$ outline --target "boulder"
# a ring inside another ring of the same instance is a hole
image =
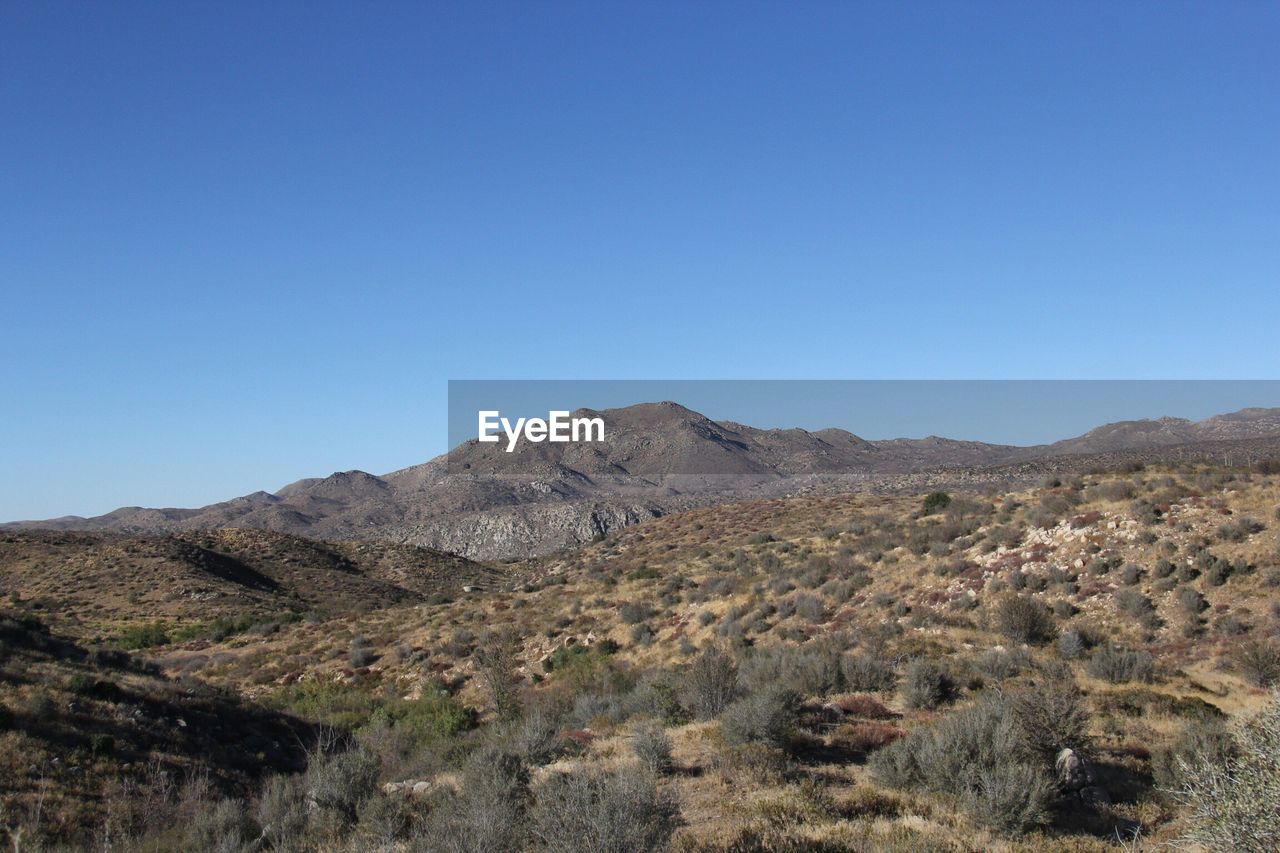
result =
[[[1066,747],[1058,755],[1055,762],[1055,769],[1059,785],[1066,791],[1078,791],[1096,783],[1096,774],[1090,762],[1074,750]]]

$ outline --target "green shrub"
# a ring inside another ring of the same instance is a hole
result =
[[[131,626],[121,631],[117,639],[117,644],[124,649],[132,650],[143,649],[168,644],[170,640],[167,626],[161,622],[154,622],[146,624]]]
[[[951,496],[945,492],[938,491],[928,494],[924,499],[922,505],[922,514],[927,516],[937,513],[945,509],[951,504],[952,500]]]
[[[380,705],[379,701],[364,688],[329,681],[313,680],[290,685],[266,697],[263,701],[270,706],[308,721],[347,730],[355,729],[366,724]]]
[[[413,745],[422,746],[443,738],[449,738],[474,727],[476,723],[476,714],[438,686],[432,685],[424,689],[420,699],[394,699],[385,701],[371,716],[370,726],[384,721],[401,733],[407,735]]]
[[[89,743],[91,753],[96,756],[104,756],[109,755],[114,751],[115,741],[111,735],[100,733],[90,734]]]

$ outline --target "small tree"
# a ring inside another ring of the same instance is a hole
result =
[[[520,706],[514,681],[514,673],[519,661],[519,637],[509,629],[490,634],[476,652],[476,657],[480,680],[488,692],[496,714],[501,720],[513,720],[519,716]]]

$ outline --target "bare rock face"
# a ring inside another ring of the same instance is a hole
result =
[[[579,546],[627,526],[664,515],[663,507],[651,504],[621,504],[597,502],[572,502],[532,507],[518,507],[443,519],[406,529],[400,538],[407,543],[467,556],[471,559],[487,560],[532,557]]]

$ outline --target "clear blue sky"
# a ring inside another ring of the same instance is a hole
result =
[[[194,505],[343,468],[386,472],[444,450],[447,378],[1275,377],[1280,359],[1280,5],[1263,3],[156,3],[0,2],[0,518],[99,513],[122,504]]]

